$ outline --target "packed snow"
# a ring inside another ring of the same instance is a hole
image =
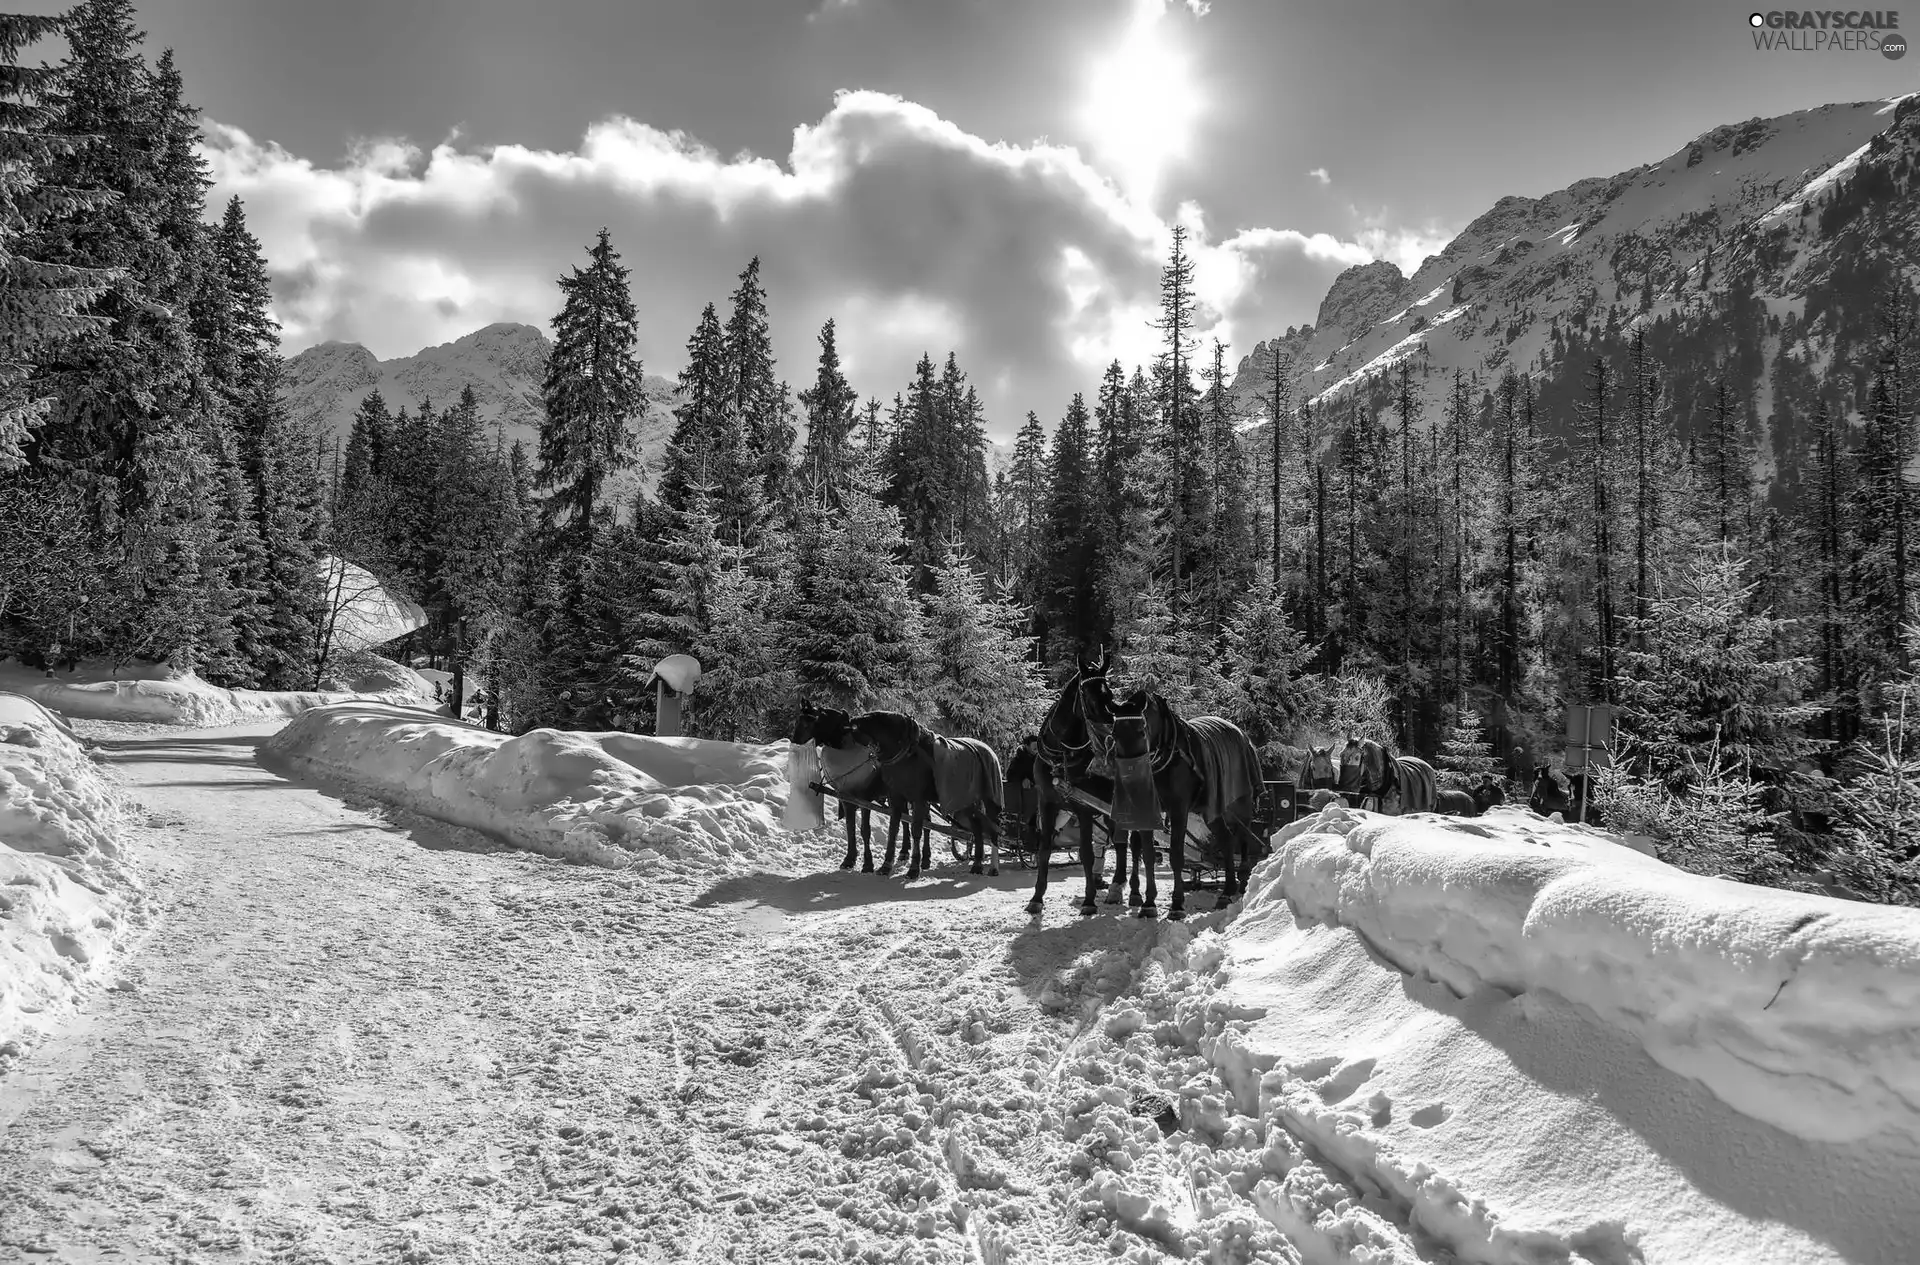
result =
[[[1472,821],[1327,809],[1280,830],[1240,906],[1177,924],[1022,913],[1031,872],[977,878],[939,864],[919,881],[834,870],[819,798],[789,788],[816,775],[812,748],[538,730],[516,738],[400,707],[354,701],[306,711],[280,729],[122,741],[130,777],[182,820],[198,897],[154,943],[148,986],[105,1003],[137,1017],[71,1080],[88,1092],[29,1112],[0,1147],[0,1200],[22,1210],[16,1242],[406,1260],[805,1259],[883,1262],[1138,1261],[1680,1265],[1903,1262],[1920,1212],[1920,915],[1688,876],[1599,831],[1504,807]],[[63,833],[106,857],[115,838],[107,799],[86,800]],[[208,1078],[222,1111],[191,1095],[155,1114],[131,1108],[142,1086]],[[206,1065],[169,1034],[192,1030],[235,1052]],[[400,811],[391,826],[339,801],[344,793]]]
[[[1177,964],[1212,980],[1169,1011],[1196,1019],[1206,1066],[1182,1090],[1197,1107],[1214,1097],[1212,1135],[1237,1143],[1204,1158],[1226,1187],[1243,1191],[1314,1260],[1349,1259],[1364,1244],[1397,1261],[1396,1237],[1420,1232],[1470,1261],[1722,1262],[1735,1242],[1742,1262],[1903,1261],[1920,1211],[1920,1060],[1920,915],[1690,876],[1589,831],[1504,808],[1472,821],[1393,819],[1333,807],[1281,830],[1239,913]],[[1107,1025],[1153,1031],[1154,1014]],[[1306,1154],[1315,1171],[1293,1177]]]
[[[431,700],[432,687],[409,668],[364,654],[346,657],[354,664],[377,663],[383,670],[353,682],[356,688],[336,691],[264,691],[225,688],[208,683],[193,672],[140,661],[120,666],[88,661],[68,671],[36,670],[14,661],[0,661],[0,688],[33,698],[65,716],[82,719],[209,727],[289,717],[310,709],[346,700],[365,699],[405,704]]]
[[[141,885],[122,848],[123,821],[119,801],[65,721],[25,697],[0,692],[0,1070],[70,1011],[83,986],[97,975],[128,932],[139,906]]]
[[[538,729],[516,737],[390,705],[346,702],[305,712],[263,746],[263,756],[408,810],[485,833],[548,856],[624,869],[652,870],[664,865],[722,870],[744,866],[771,871],[807,865],[821,854],[816,840],[803,845],[778,824],[786,795],[787,742],[753,746],[693,738],[655,738],[617,732],[583,733]]]

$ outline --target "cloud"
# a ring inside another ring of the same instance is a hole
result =
[[[1331,179],[1327,169],[1323,167],[1312,169],[1306,175],[1316,180],[1324,187],[1331,184]]]
[[[821,0],[809,13],[806,19],[809,23],[821,20],[834,14],[854,10],[861,0]]]
[[[426,151],[393,138],[361,144],[339,167],[324,167],[231,127],[208,124],[204,149],[212,167],[215,205],[238,193],[267,255],[289,352],[329,338],[362,342],[382,358],[408,354],[498,320],[546,325],[558,305],[555,278],[585,260],[584,248],[605,224],[631,273],[648,371],[672,375],[705,302],[722,309],[747,259],[760,255],[781,372],[798,388],[811,381],[819,325],[834,316],[849,374],[861,393],[888,399],[905,385],[920,352],[955,353],[986,399],[994,432],[1009,434],[1028,408],[1053,421],[1113,357],[1132,367],[1153,356],[1158,273],[1170,242],[1171,224],[1125,196],[1069,146],[991,144],[912,102],[873,92],[846,92],[818,123],[797,127],[785,163],[748,154],[725,158],[690,136],[618,117],[594,124],[571,152],[444,142]],[[1202,330],[1244,349],[1288,324],[1311,320],[1331,278],[1350,264],[1425,250],[1430,238],[1369,220],[1352,239],[1262,227],[1211,240],[1197,208],[1188,207]]]

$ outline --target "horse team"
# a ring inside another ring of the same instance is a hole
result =
[[[1219,716],[1181,717],[1165,697],[1145,688],[1118,696],[1109,680],[1113,654],[1108,649],[1095,661],[1080,662],[1039,725],[1035,777],[1039,809],[1028,841],[1036,859],[1036,883],[1027,911],[1040,913],[1049,884],[1052,844],[1061,812],[1075,816],[1085,885],[1079,913],[1095,913],[1102,867],[1094,849],[1093,820],[1105,816],[1116,861],[1107,903],[1117,905],[1124,884],[1139,917],[1155,917],[1158,907],[1154,828],[1164,819],[1172,882],[1167,918],[1183,919],[1188,882],[1189,813],[1204,822],[1206,843],[1225,878],[1218,888],[1217,908],[1237,900],[1265,846],[1253,824],[1264,783],[1258,752],[1240,728]],[[863,872],[874,872],[870,809],[847,802],[849,798],[885,805],[889,820],[881,874],[892,873],[901,825],[909,881],[931,866],[929,810],[933,806],[973,840],[971,874],[998,874],[1003,788],[1000,760],[986,743],[937,735],[903,713],[880,711],[857,715],[804,703],[790,740],[818,746],[822,781],[839,798],[848,841],[840,869],[852,869],[864,843]],[[1437,811],[1476,816],[1505,797],[1488,781],[1468,792],[1440,789],[1432,767],[1418,757],[1389,755],[1379,744],[1352,739],[1337,768],[1330,747],[1312,749],[1298,777],[1302,794],[1317,788],[1405,813]]]

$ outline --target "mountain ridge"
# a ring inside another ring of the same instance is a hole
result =
[[[1264,423],[1275,355],[1293,360],[1289,383],[1294,408],[1305,395],[1330,404],[1377,385],[1402,363],[1411,362],[1431,420],[1458,370],[1474,382],[1476,399],[1509,367],[1544,378],[1555,377],[1574,333],[1608,326],[1711,325],[1752,296],[1767,308],[1758,360],[1770,365],[1791,337],[1817,376],[1845,349],[1858,314],[1833,311],[1828,293],[1859,252],[1877,242],[1914,241],[1917,215],[1893,190],[1910,182],[1920,144],[1920,93],[1839,104],[1715,127],[1654,162],[1606,177],[1586,177],[1541,197],[1503,196],[1409,276],[1383,261],[1348,268],[1330,286],[1314,323],[1259,342],[1238,364],[1231,389],[1255,424]],[[1872,228],[1853,235],[1816,213],[1845,195],[1878,163],[1887,178],[1859,197]],[[1754,421],[1764,430],[1775,409],[1765,374],[1741,383]],[[1776,327],[1791,317],[1800,323],[1785,335]]]
[[[455,339],[423,348],[410,356],[381,360],[362,344],[329,339],[285,359],[280,394],[296,418],[343,448],[356,412],[367,395],[378,387],[390,410],[416,410],[424,399],[441,408],[456,402],[463,388],[472,387],[482,416],[508,444],[520,440],[534,453],[543,412],[541,385],[551,344],[542,330],[523,323],[495,322]],[[672,403],[675,383],[650,373],[643,378],[648,406],[638,425],[638,465],[610,482],[610,496],[623,501],[637,488],[652,488],[673,429]]]

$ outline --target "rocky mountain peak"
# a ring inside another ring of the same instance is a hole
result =
[[[1349,341],[1387,315],[1408,290],[1409,280],[1393,262],[1377,260],[1370,263],[1350,267],[1336,277],[1319,308],[1315,328],[1322,333],[1337,329]]]

